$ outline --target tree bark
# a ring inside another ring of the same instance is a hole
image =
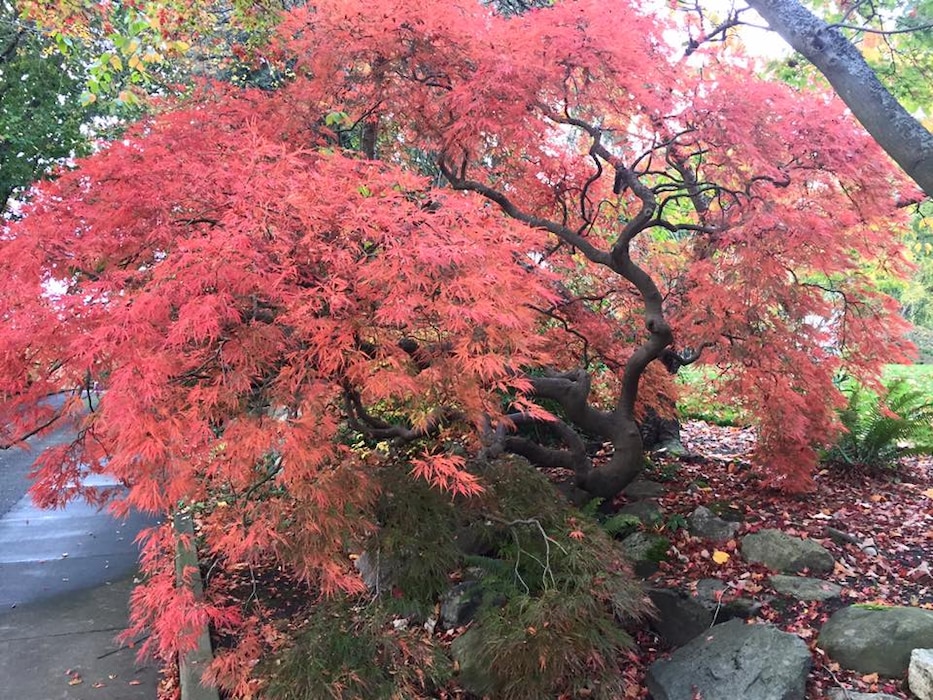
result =
[[[813,14],[795,0],[746,0],[748,5],[758,12],[778,34],[820,71],[863,126],[879,144],[921,188],[928,197],[933,197],[933,135],[908,113],[881,83],[858,49],[835,28]]]

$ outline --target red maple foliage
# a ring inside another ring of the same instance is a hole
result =
[[[107,470],[130,488],[117,507],[170,513],[184,503],[221,499],[205,529],[208,548],[231,561],[254,562],[271,555],[325,592],[360,588],[347,562],[348,543],[365,534],[386,446],[420,478],[461,496],[483,488],[462,454],[518,452],[538,465],[571,467],[580,488],[610,498],[635,477],[643,465],[638,420],[647,405],[662,406],[675,392],[667,369],[701,360],[721,367],[721,400],[740,402],[759,423],[758,459],[779,486],[806,490],[819,444],[837,432],[835,376],[841,371],[869,377],[905,351],[895,306],[873,284],[876,271],[903,272],[896,197],[904,186],[878,147],[853,123],[838,100],[764,82],[737,63],[695,65],[673,56],[659,20],[623,2],[566,2],[508,19],[472,0],[423,5],[387,0],[324,0],[284,15],[273,55],[293,76],[278,91],[236,90],[214,84],[133,128],[126,136],[35,191],[22,220],[8,225],[0,239],[2,440],[7,444],[70,420],[78,430],[73,444],[41,455],[35,469],[35,497],[50,506],[78,494],[104,499],[82,484],[86,473]],[[150,645],[165,656],[187,642],[194,621],[233,626],[239,620],[217,592],[200,601],[174,589],[168,526],[148,534],[144,562],[150,581],[136,596],[136,622],[156,629]],[[609,463],[595,468],[585,445],[592,436],[613,445]],[[551,440],[542,446],[520,428],[544,425]],[[50,407],[45,397],[62,389],[73,392],[63,408]]]

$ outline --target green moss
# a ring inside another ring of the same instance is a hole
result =
[[[669,550],[671,545],[670,540],[664,537],[659,537],[654,540],[646,552],[645,559],[655,563],[659,563],[667,560]]]

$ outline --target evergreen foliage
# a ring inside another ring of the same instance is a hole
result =
[[[875,468],[895,468],[903,456],[933,454],[933,398],[901,378],[890,384],[883,398],[855,384],[848,392],[848,404],[839,414],[846,431],[835,445],[827,452],[826,461],[847,466],[863,466]]]
[[[640,585],[633,581],[614,541],[586,515],[570,507],[524,459],[510,458],[475,467],[488,491],[473,499],[452,499],[388,469],[379,505],[380,529],[370,542],[381,548],[379,559],[393,585],[364,598],[347,597],[315,606],[293,646],[269,667],[275,670],[268,694],[277,700],[427,697],[459,668],[461,683],[473,692],[507,700],[533,700],[585,689],[594,698],[617,698],[626,685],[622,656],[632,641],[623,626],[646,612]],[[448,657],[441,644],[419,625],[436,605],[445,583],[478,577],[484,599],[477,617],[455,641]],[[476,535],[485,554],[468,554],[457,549],[452,522]]]

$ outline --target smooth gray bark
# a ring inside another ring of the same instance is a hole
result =
[[[858,49],[835,28],[813,14],[796,0],[746,0],[747,4],[759,13],[778,34],[820,71],[859,121],[878,143],[922,189],[928,197],[933,197],[933,135],[908,113],[881,83]]]

